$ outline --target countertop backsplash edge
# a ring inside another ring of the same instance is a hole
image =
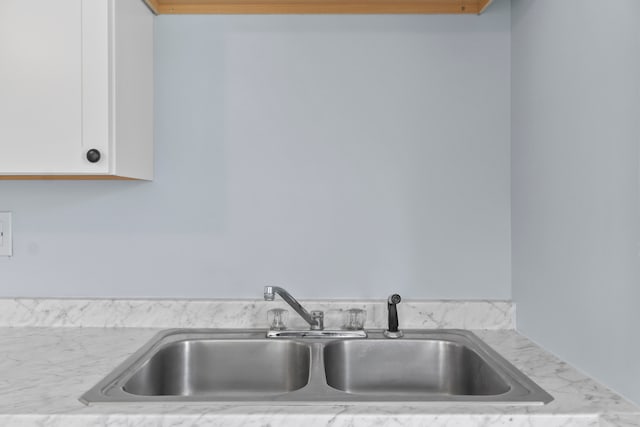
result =
[[[288,328],[307,328],[306,323],[280,297],[273,301],[241,299],[122,299],[43,298],[0,298],[0,327],[136,327],[167,328],[267,328],[267,311],[276,308],[288,309]],[[398,305],[398,311],[400,327],[406,329],[515,329],[515,305],[512,301],[500,300],[412,300],[408,299]],[[337,299],[333,300],[300,300],[301,304],[308,310],[323,310],[325,314],[325,329],[339,329],[344,323],[345,309],[358,308],[366,310],[366,329],[385,329],[387,322],[387,312],[386,301],[355,299],[349,300]]]

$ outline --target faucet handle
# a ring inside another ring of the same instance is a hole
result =
[[[269,330],[277,330],[279,331],[288,329],[286,326],[288,318],[288,311],[285,309],[281,309],[278,308],[274,309],[268,310],[267,314],[267,318],[269,325]]]
[[[309,328],[312,330],[323,330],[324,328],[324,312],[320,310],[314,310],[310,313],[312,318],[316,323],[316,325],[313,325]]]

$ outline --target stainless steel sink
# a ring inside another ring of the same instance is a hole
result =
[[[435,339],[431,340],[405,340],[401,341],[381,340],[332,342],[324,347],[325,372],[328,385],[342,391],[358,394],[402,395],[427,395],[434,394],[484,396],[497,396],[508,392],[510,387],[506,380],[475,351],[465,345],[454,342]]]
[[[427,330],[405,331],[405,338],[393,340],[384,338],[381,331],[368,331],[367,339],[305,338],[265,338],[265,330],[201,330],[168,330],[160,333],[80,398],[84,403],[115,402],[231,402],[235,404],[299,404],[318,403],[337,404],[367,402],[434,402],[441,401],[522,404],[544,404],[553,398],[468,330]]]
[[[307,384],[309,376],[310,358],[310,350],[308,346],[293,341],[234,340],[230,339],[214,340],[206,339],[187,339],[171,343],[160,349],[154,354],[124,383],[123,390],[133,395],[154,396],[205,396],[210,397],[235,395],[243,398],[249,394],[257,394],[262,396],[286,393],[299,389]]]

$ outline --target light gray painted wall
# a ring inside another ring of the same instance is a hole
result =
[[[264,283],[283,284],[299,297],[385,297],[394,290],[410,298],[510,298],[510,194],[509,187],[510,93],[510,8],[508,0],[498,0],[484,16],[163,16],[156,21],[156,179],[149,183],[113,182],[0,182],[0,210],[14,211],[15,258],[0,260],[0,296],[234,297],[261,297]]]
[[[617,0],[604,3],[596,0],[517,0],[512,2],[512,199],[513,291],[518,310],[518,329],[548,349],[640,404],[640,343],[637,330],[640,325],[639,208],[638,145],[640,141],[640,3],[636,0]]]

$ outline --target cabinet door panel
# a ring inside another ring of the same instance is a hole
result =
[[[82,148],[82,16],[81,0],[0,0],[0,173],[6,174],[73,173],[91,172],[92,165],[86,161]]]

